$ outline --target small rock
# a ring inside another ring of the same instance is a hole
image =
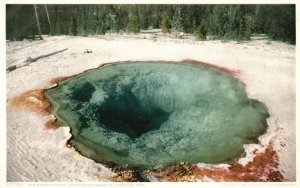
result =
[[[83,52],[86,53],[92,53],[92,51],[87,49]]]

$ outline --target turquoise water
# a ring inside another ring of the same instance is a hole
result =
[[[266,106],[257,100],[249,99],[241,82],[229,74],[208,66],[182,63],[148,62],[128,62],[108,65],[87,72],[61,83],[58,87],[48,90],[47,95],[54,106],[54,113],[58,119],[71,127],[72,138],[70,144],[82,154],[99,162],[142,169],[156,169],[180,162],[199,163],[216,163],[225,162],[240,156],[243,152],[243,145],[256,142],[258,137],[267,129],[266,119],[269,115]]]

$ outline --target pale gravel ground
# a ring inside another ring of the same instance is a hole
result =
[[[280,170],[289,181],[296,181],[296,169],[295,110],[296,95],[295,84],[295,46],[272,41],[269,45],[266,40],[257,40],[246,43],[229,42],[213,41],[198,42],[191,39],[174,39],[151,34],[140,34],[142,35],[118,36],[72,37],[68,36],[45,37],[45,41],[23,42],[10,42],[6,43],[7,51],[7,66],[21,63],[29,56],[34,57],[69,47],[68,51],[40,60],[28,66],[15,70],[7,75],[7,101],[13,97],[30,90],[50,87],[49,81],[53,78],[78,74],[85,70],[98,67],[101,63],[131,60],[158,60],[179,61],[185,59],[193,59],[233,69],[241,70],[241,79],[246,83],[249,96],[263,102],[268,106],[271,116],[268,120],[269,128],[266,135],[262,136],[260,140],[265,145],[271,138],[279,155]],[[100,164],[81,156],[71,149],[64,147],[65,142],[70,136],[67,128],[60,128],[56,130],[46,130],[43,125],[51,117],[44,117],[26,110],[16,110],[7,105],[7,180],[13,181],[106,181],[115,174]],[[263,148],[258,145],[247,145],[247,151],[251,151],[254,147]],[[242,164],[251,159],[252,156],[239,160]],[[92,53],[83,53],[86,49],[94,51]],[[285,148],[279,145],[286,144]],[[283,130],[276,131],[279,127]]]

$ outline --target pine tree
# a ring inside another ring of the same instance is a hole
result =
[[[133,15],[129,17],[129,20],[126,28],[126,32],[131,33],[136,33],[140,32],[140,27],[139,18],[137,16]]]
[[[287,41],[291,43],[295,43],[296,35],[295,5],[47,5],[48,11],[48,15],[45,9],[40,9],[38,13],[40,22],[41,32],[50,34],[55,35],[65,34],[86,36],[87,35],[104,34],[108,31],[113,32],[124,30],[128,32],[137,33],[141,29],[160,28],[165,32],[173,31],[178,32],[194,33],[195,37],[202,40],[207,35],[236,40],[249,40],[252,33],[266,33],[271,39]],[[6,5],[6,33],[7,39],[18,40],[38,34],[34,9],[32,5]],[[206,20],[205,27],[203,27],[202,20]]]
[[[206,20],[203,19],[201,22],[201,24],[196,28],[194,32],[194,37],[195,35],[196,40],[204,40],[206,39],[207,31],[207,24]]]
[[[167,33],[169,33],[171,28],[171,26],[170,22],[169,17],[167,17],[167,16],[163,18],[161,26],[162,32]]]
[[[182,32],[184,31],[183,22],[182,16],[181,13],[181,7],[179,6],[175,8],[175,13],[173,17],[171,22],[172,30],[176,32]]]
[[[69,31],[69,34],[75,36],[77,35],[77,20],[75,16],[73,16]]]
[[[239,40],[250,40],[251,34],[251,18],[250,16],[247,16],[243,17],[240,21],[239,30],[237,38]]]

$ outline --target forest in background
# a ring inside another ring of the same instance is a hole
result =
[[[267,34],[271,39],[283,41],[295,44],[296,38],[296,34],[295,5],[131,5],[129,4],[125,5],[117,4],[115,5],[36,5],[40,26],[41,33],[48,35],[73,35],[75,36],[102,35],[106,33],[139,33],[141,30],[161,28],[164,33],[173,32],[180,32],[191,33],[199,40],[204,40],[209,36],[218,39],[243,40],[249,40],[253,34]],[[35,10],[33,5],[6,5],[6,40],[19,40],[39,34],[37,24]]]

